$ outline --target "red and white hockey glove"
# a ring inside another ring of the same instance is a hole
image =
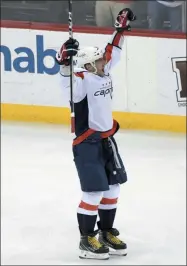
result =
[[[127,8],[126,8],[122,10],[121,10],[118,15],[116,21],[114,25],[116,29],[118,32],[129,31],[131,30],[130,22],[136,20],[136,16],[134,14],[131,9]]]
[[[75,39],[70,39],[66,41],[62,46],[60,50],[56,55],[56,60],[58,64],[63,65],[67,65],[67,67],[70,63],[70,57],[75,56],[77,54],[79,46],[79,42]]]

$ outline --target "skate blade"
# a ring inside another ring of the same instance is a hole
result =
[[[89,259],[104,260],[108,260],[109,258],[109,253],[97,254],[94,253],[89,251],[81,250],[80,253],[79,258],[82,259]]]
[[[114,250],[116,249],[109,248],[109,255],[120,256],[126,256],[127,254],[127,249],[120,249],[122,250],[118,249],[120,250]]]

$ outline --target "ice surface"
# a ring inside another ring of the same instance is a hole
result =
[[[107,261],[79,260],[78,252],[79,235],[76,218],[76,210],[80,200],[81,194],[79,182],[72,158],[71,143],[72,137],[68,129],[62,126],[13,123],[2,122],[1,131],[1,245],[2,265],[92,265],[96,264],[101,265],[185,265],[186,261],[186,140],[185,134],[175,134],[166,132],[122,131],[115,136],[128,173],[128,182],[121,187],[121,193],[115,225],[120,231],[122,239],[128,243],[128,257],[112,257]]]

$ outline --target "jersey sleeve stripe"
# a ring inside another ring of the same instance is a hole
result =
[[[108,44],[105,49],[105,51],[104,56],[107,64],[110,60],[111,60],[113,47],[111,44]]]
[[[73,74],[76,74],[74,75],[81,78],[84,79],[84,72],[78,72]]]
[[[114,37],[112,42],[112,46],[113,45],[120,48],[120,42],[122,35],[122,34],[117,32]]]

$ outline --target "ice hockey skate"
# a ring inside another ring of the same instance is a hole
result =
[[[111,255],[126,256],[127,254],[127,245],[121,240],[117,237],[119,235],[119,231],[117,229],[113,228],[112,229],[105,231],[99,231],[99,237],[98,239],[100,243],[108,247],[109,249],[109,254]]]
[[[105,260],[109,259],[109,248],[106,246],[101,244],[97,239],[95,235],[96,235],[95,231],[93,234],[89,235],[81,235],[80,246],[79,244],[80,253],[79,258],[84,259],[90,259]]]

